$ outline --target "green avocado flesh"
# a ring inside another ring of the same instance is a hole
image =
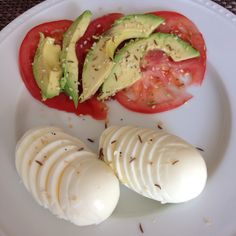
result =
[[[86,11],[76,19],[69,28],[66,32],[63,37],[63,44],[62,49],[61,60],[63,71],[63,77],[60,84],[62,89],[72,98],[75,106],[76,108],[78,105],[78,99],[79,95],[78,86],[79,82],[78,81],[78,72],[79,74],[78,67],[78,61],[76,53],[76,43],[84,34],[90,22],[92,15],[91,11]]]
[[[36,82],[39,87],[41,91],[42,99],[44,101],[49,98],[52,98],[59,95],[60,91],[60,81],[62,74],[62,72],[60,64],[60,57],[61,49],[59,45],[55,45],[54,43],[55,39],[48,37],[44,38],[46,37],[41,33],[40,34],[40,40],[36,52],[33,63],[33,72]]]
[[[88,99],[93,95],[94,95],[105,80],[109,75],[115,63],[112,59],[113,59],[114,53],[118,46],[124,41],[128,39],[137,38],[145,38],[149,36],[164,20],[157,16],[150,14],[138,14],[132,15],[125,16],[115,22],[111,29],[104,33],[98,41],[91,49],[87,55],[85,61],[82,77],[82,82],[83,92],[80,97],[80,101],[82,102]]]
[[[98,99],[105,99],[113,95],[119,91],[134,84],[138,80],[141,78],[140,62],[143,57],[147,51],[156,49],[161,50],[171,57],[175,62],[186,60],[192,58],[199,57],[200,53],[189,44],[176,36],[172,34],[154,33],[149,38],[137,40],[129,43],[118,52],[114,59],[115,65],[112,70],[112,71],[103,84],[101,94]]]

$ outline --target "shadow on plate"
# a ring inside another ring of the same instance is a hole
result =
[[[206,162],[208,170],[208,178],[211,177],[220,164],[221,162],[224,158],[228,145],[230,137],[232,123],[231,116],[230,102],[224,85],[223,80],[217,72],[217,71],[212,64],[208,63],[207,66],[207,72],[208,74],[211,78],[213,82],[219,97],[219,102],[218,106],[220,107],[220,111],[218,119],[219,119],[220,126],[216,128],[218,129],[218,133],[215,138],[215,144],[214,142],[215,148],[213,149],[215,150],[210,153],[206,153]]]
[[[162,204],[159,202],[142,196],[122,185],[120,186],[121,193],[119,201],[117,206],[112,216],[115,218],[122,218],[127,217],[125,218],[136,217],[140,217],[150,215],[159,212],[159,213],[164,210],[169,209],[167,208],[171,206],[171,204]]]

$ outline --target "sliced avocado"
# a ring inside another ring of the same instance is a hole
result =
[[[157,16],[150,14],[137,14],[135,15],[131,15],[125,16],[115,22],[111,29],[104,33],[98,41],[91,49],[87,55],[85,61],[82,78],[83,93],[80,97],[80,102],[84,101],[88,99],[93,95],[94,95],[106,78],[110,73],[114,65],[113,58],[114,53],[119,44],[128,39],[135,38],[146,38],[165,20]]]
[[[200,53],[189,44],[176,36],[172,34],[156,33],[145,39],[138,40],[129,43],[119,51],[114,60],[116,64],[113,68],[111,73],[105,81],[102,87],[102,92],[98,99],[105,99],[113,95],[119,91],[125,88],[130,86],[134,83],[141,78],[140,61],[147,51],[152,50],[158,49],[163,51],[175,61],[180,61],[192,58],[199,57]]]
[[[63,71],[63,77],[61,81],[61,86],[68,95],[73,99],[75,106],[76,108],[78,104],[78,92],[79,94],[78,87],[78,83],[79,85],[78,78],[78,61],[76,53],[76,43],[84,34],[90,22],[92,15],[91,11],[86,11],[76,19],[69,28],[66,32],[63,37],[63,44],[62,49],[61,60]]]
[[[115,50],[116,50],[117,46],[125,40],[133,38],[145,38],[149,36],[160,24],[164,22],[164,19],[152,14],[135,14],[131,15],[128,15],[116,20],[113,26],[110,30],[105,33],[106,36],[110,36],[111,40],[107,41],[106,45],[106,49],[107,53],[110,58],[113,58]]]
[[[45,37],[41,32],[40,35],[40,39],[38,47],[36,51],[36,52],[33,63],[33,72],[36,82],[40,89],[41,90],[42,100],[46,101],[45,100],[59,95],[60,91],[60,81],[62,74],[62,72],[60,64],[60,57],[61,49],[59,45],[55,45],[54,42],[56,40],[50,37]]]

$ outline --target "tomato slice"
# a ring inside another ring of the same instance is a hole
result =
[[[197,58],[192,59],[181,62],[181,65],[185,71],[190,73],[192,77],[192,84],[199,85],[201,84],[204,78],[206,67],[206,48],[204,39],[202,35],[199,31],[195,24],[186,17],[180,14],[175,12],[163,11],[153,13],[164,18],[165,20],[165,24],[160,25],[157,30],[164,33],[172,33],[191,44],[192,46],[200,52],[201,56]]]
[[[172,33],[179,36],[182,39],[188,42],[200,52],[200,57],[179,62],[175,62],[162,52],[158,50],[150,51],[143,57],[141,64],[142,78],[133,85],[117,93],[115,97],[120,104],[130,110],[143,113],[156,113],[166,111],[178,107],[193,97],[189,94],[188,94],[186,90],[190,85],[201,85],[204,77],[206,66],[206,49],[204,40],[201,34],[195,25],[186,17],[176,12],[161,11],[152,13],[164,18],[166,22],[158,27],[157,31],[165,33]]]
[[[72,22],[68,20],[61,20],[41,24],[31,29],[26,35],[21,45],[19,52],[19,67],[23,82],[33,97],[42,103],[52,108],[77,114],[90,115],[96,119],[101,120],[106,119],[107,115],[107,107],[105,103],[98,101],[96,97],[90,99],[83,103],[80,103],[76,109],[73,104],[73,101],[69,99],[69,97],[62,93],[58,96],[51,99],[47,99],[46,101],[41,101],[41,94],[33,75],[32,64],[35,54],[39,40],[39,32],[41,32],[48,36],[55,38],[57,44],[61,44],[64,32],[68,29]],[[79,67],[82,68],[83,62],[85,57],[88,50],[92,45],[95,39],[91,37],[96,34],[98,36],[111,27],[115,20],[121,17],[123,15],[116,13],[118,14],[110,14],[99,18],[93,21],[89,26],[84,36],[78,43],[77,51],[77,55],[79,62]],[[85,42],[86,38],[92,39],[86,43]],[[87,47],[80,47],[81,44]]]

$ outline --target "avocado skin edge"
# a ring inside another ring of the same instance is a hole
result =
[[[78,76],[79,72],[78,65],[79,64],[76,53],[76,44],[79,39],[83,36],[91,20],[92,14],[92,13],[88,10],[84,12],[76,19],[65,33],[63,39],[63,43],[61,57],[61,62],[63,70],[63,77],[60,84],[63,90],[73,101],[76,108],[77,108],[79,99],[79,95],[78,86],[79,85]]]

